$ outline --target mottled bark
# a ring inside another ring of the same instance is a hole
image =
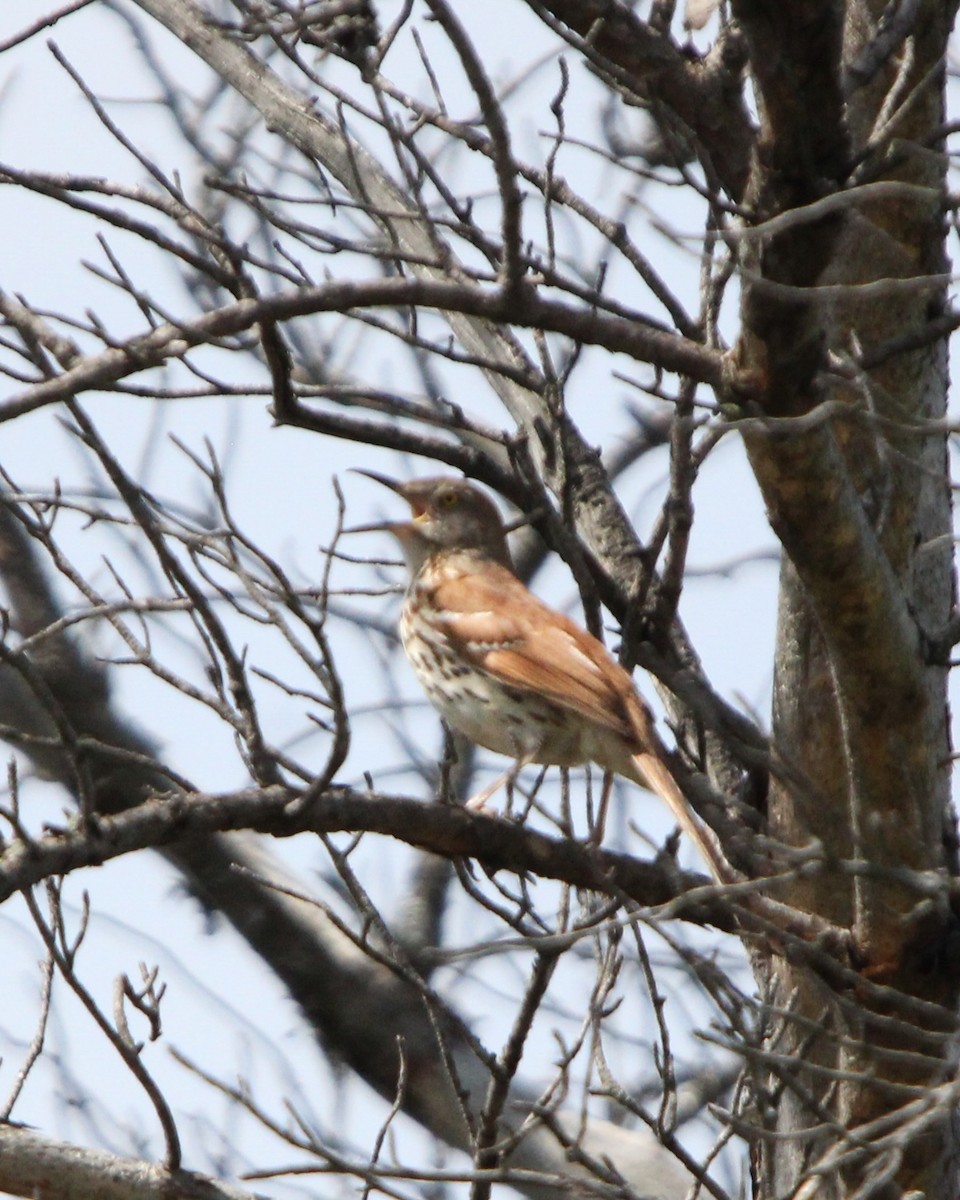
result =
[[[943,436],[921,427],[944,416],[947,381],[943,343],[888,358],[869,371],[853,369],[904,331],[921,330],[944,309],[942,207],[945,159],[924,148],[942,120],[943,63],[953,6],[923,3],[901,49],[862,87],[852,83],[841,104],[841,83],[875,37],[880,6],[831,4],[771,6],[743,3],[736,6],[754,50],[774,56],[769,81],[758,74],[765,124],[760,141],[777,149],[758,161],[752,193],[762,203],[759,220],[840,186],[849,189],[850,207],[841,217],[787,228],[752,248],[739,353],[763,391],[756,410],[770,416],[813,414],[818,405],[839,400],[841,416],[797,427],[762,425],[745,435],[770,518],[787,554],[782,581],[774,718],[774,751],[789,773],[774,779],[768,804],[771,829],[790,845],[820,844],[828,860],[854,858],[870,865],[861,876],[830,870],[782,889],[782,898],[854,930],[852,966],[865,982],[860,996],[837,995],[782,960],[765,976],[770,1002],[816,1024],[776,1021],[777,1050],[807,1060],[798,1088],[785,1090],[774,1124],[781,1139],[763,1147],[762,1194],[791,1195],[807,1168],[836,1147],[836,1134],[821,1125],[827,1115],[853,1132],[904,1104],[912,1087],[932,1086],[952,1077],[956,1065],[949,1037],[957,1006],[957,976],[944,955],[957,919],[945,899],[925,904],[904,872],[948,872],[948,732],[944,666],[929,659],[927,638],[947,622],[952,598],[949,501]],[[904,1131],[890,1159],[856,1156],[823,1176],[819,1195],[841,1195],[871,1179],[879,1196],[914,1189],[930,1197],[955,1195],[953,1131],[949,1104],[923,1131]],[[828,72],[813,138],[809,111],[793,103],[792,83],[806,96],[815,54],[818,73]],[[856,187],[880,180],[897,180],[903,188],[875,201],[857,202]],[[878,280],[902,281],[877,295],[864,286]],[[819,1124],[820,1136],[801,1136]]]

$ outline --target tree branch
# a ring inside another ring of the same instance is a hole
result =
[[[91,1195],[103,1200],[255,1200],[255,1193],[232,1187],[203,1175],[182,1170],[172,1172],[157,1164],[122,1157],[102,1151],[87,1149],[40,1135],[26,1128],[0,1124],[0,1188],[11,1195],[29,1198],[55,1195],[58,1200],[90,1200]]]
[[[438,279],[391,278],[334,282],[225,305],[190,322],[163,325],[106,351],[79,359],[75,365],[54,378],[38,384],[0,405],[0,423],[91,389],[104,389],[128,376],[185,355],[191,348],[248,330],[262,321],[274,322],[325,312],[341,313],[355,308],[415,306],[561,333],[576,340],[633,356],[719,388],[724,383],[726,366],[722,354],[690,340],[649,326],[639,314],[616,315],[570,306],[540,296],[533,288],[522,287],[511,292]]]
[[[734,201],[742,197],[749,175],[755,133],[743,97],[740,77],[744,58],[737,38],[727,33],[721,41],[720,52],[700,60],[681,53],[670,37],[651,28],[626,4],[601,0],[526,0],[536,14],[546,12],[580,37],[580,49],[589,57],[616,68],[613,77],[623,91],[625,83],[638,94],[667,107],[696,135],[702,146],[709,147],[711,165]]]
[[[647,908],[675,902],[690,892],[710,885],[705,876],[680,870],[668,862],[645,862],[630,855],[596,849],[573,840],[552,838],[503,819],[417,800],[334,787],[302,804],[302,793],[279,786],[219,794],[170,794],[146,800],[128,811],[97,817],[88,824],[53,831],[41,839],[8,845],[0,855],[0,903],[16,892],[51,877],[103,863],[142,849],[157,849],[194,837],[221,832],[247,830],[284,838],[306,833],[365,832],[385,835],[439,856],[475,859],[491,872],[502,870],[560,880],[576,887],[626,896]],[[705,898],[692,898],[686,916],[696,924],[707,923],[729,931],[734,927],[729,908]]]

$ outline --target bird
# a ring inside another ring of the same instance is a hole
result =
[[[398,541],[410,576],[399,623],[403,648],[426,694],[448,726],[481,747],[513,759],[513,768],[468,804],[477,809],[506,781],[530,763],[573,768],[591,762],[657,793],[689,837],[719,883],[733,882],[732,868],[692,810],[669,765],[668,753],[656,730],[653,715],[628,673],[597,638],[534,595],[514,573],[505,526],[495,502],[465,478],[434,476],[402,482],[371,470],[355,470],[400,496],[410,508],[410,518],[354,527],[350,532],[387,531]]]

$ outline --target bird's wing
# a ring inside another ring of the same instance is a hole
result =
[[[627,674],[598,640],[536,598],[505,568],[484,563],[484,574],[460,574],[436,583],[433,597],[439,609],[437,618],[462,655],[506,685],[543,694],[562,707],[619,733],[628,742],[626,763],[613,766],[660,796],[700,851],[719,883],[732,882],[737,878],[721,852],[692,811],[665,758],[666,752],[654,728],[652,715]]]
[[[562,708],[578,713],[629,738],[637,736],[635,706],[643,707],[628,675],[599,641],[538,599],[507,569],[485,563],[483,573],[459,575],[438,582],[433,593],[445,631],[465,657],[504,684],[544,695]]]

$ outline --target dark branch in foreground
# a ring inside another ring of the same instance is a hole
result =
[[[730,373],[722,353],[644,323],[639,313],[617,314],[578,309],[544,297],[525,287],[514,292],[435,280],[391,278],[377,280],[336,282],[231,304],[179,325],[164,325],[114,348],[83,358],[60,376],[41,382],[0,406],[0,420],[8,420],[90,389],[108,387],[126,377],[184,355],[194,346],[243,332],[264,321],[277,321],[324,312],[341,313],[359,307],[421,306],[564,334],[576,340],[649,361],[663,369],[687,375],[718,389],[726,385]]]
[[[278,787],[214,795],[172,795],[147,801],[130,810],[110,816],[95,816],[74,828],[53,830],[41,840],[11,844],[0,856],[0,900],[47,877],[65,874],[79,867],[94,866],[138,850],[163,846],[201,834],[245,829],[286,837],[303,833],[368,832],[381,834],[445,857],[474,858],[489,871],[505,870],[549,878],[600,892],[618,893],[648,908],[681,900],[695,889],[705,888],[703,897],[690,897],[681,914],[690,921],[729,930],[735,925],[729,906],[717,901],[706,876],[684,871],[667,862],[648,862],[567,839],[552,838],[503,819],[412,799],[357,793],[347,788],[333,788],[314,799],[305,799],[292,790]]]

